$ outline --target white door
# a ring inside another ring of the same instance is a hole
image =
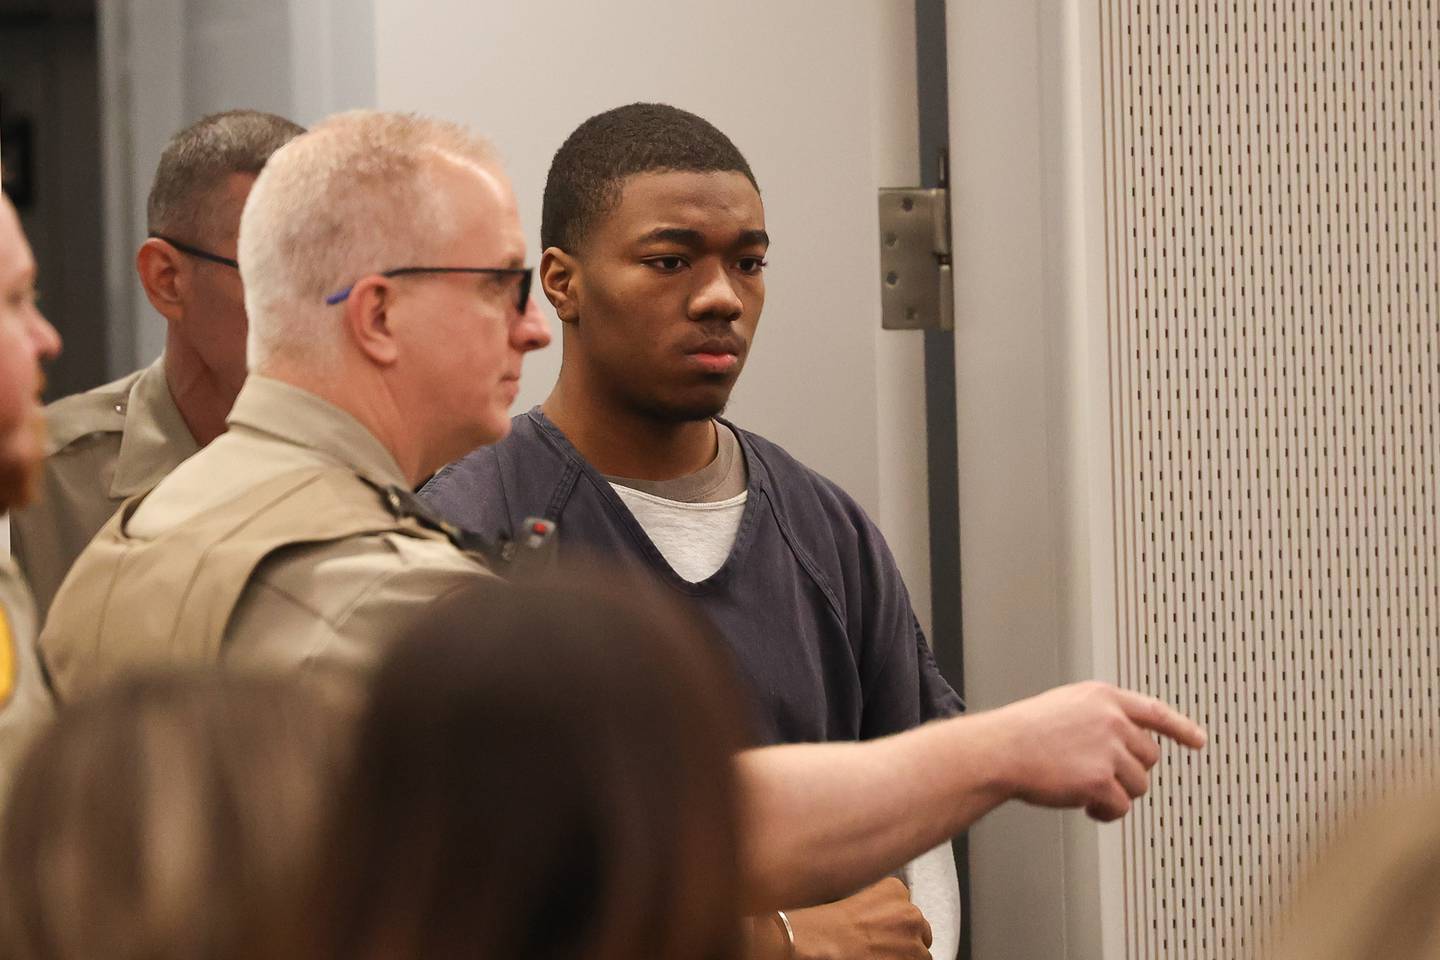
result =
[[[1074,679],[1116,676],[1101,640],[1114,634],[1105,603],[1109,540],[1095,529],[1104,527],[1106,400],[1096,363],[1106,355],[1093,327],[1092,278],[1104,275],[1103,247],[1087,229],[1095,175],[1085,123],[1090,117],[1076,4],[1057,0],[954,0],[947,4],[962,600],[967,695],[972,709],[988,709]],[[980,960],[1101,958],[1101,907],[1112,903],[1099,868],[1099,832],[1081,816],[1009,804],[970,831],[973,956]]]
[[[1440,300],[1433,108],[1438,3],[1319,4],[1175,3],[1164,0],[968,0],[949,4],[962,569],[968,693],[983,708],[1070,678],[1098,675],[1162,695],[1210,726],[1212,746],[1197,757],[1168,750],[1150,795],[1122,825],[1095,828],[1079,816],[1006,808],[971,832],[976,958],[1230,958],[1264,953],[1274,919],[1307,863],[1350,811],[1391,790],[1435,773],[1439,646],[1433,627],[1440,592],[1435,307]]]

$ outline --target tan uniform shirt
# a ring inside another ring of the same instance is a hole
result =
[[[310,393],[274,380],[252,375],[240,393],[225,434],[177,468],[137,504],[128,504],[82,555],[60,593],[39,645],[59,698],[66,702],[116,675],[146,666],[218,659],[239,666],[336,668],[348,674],[373,664],[385,643],[401,633],[417,612],[444,595],[490,574],[480,561],[456,548],[446,537],[411,520],[397,522],[374,487],[409,487],[389,451],[354,418]],[[266,554],[240,584],[215,585],[214,578],[237,527],[286,530],[293,524],[301,541]],[[329,501],[281,495],[256,510],[257,491],[286,487],[290,476],[322,477]],[[178,623],[209,624],[220,634],[214,643],[197,636],[175,636]],[[378,532],[324,536],[332,514],[338,524],[371,524]],[[202,527],[214,543],[193,542]]]
[[[169,391],[162,360],[113,383],[56,401],[45,408],[49,441],[39,502],[11,514],[11,551],[31,585],[42,624],[54,596],[74,560],[125,499],[150,489],[198,448]]]
[[[53,716],[53,706],[49,692],[41,675],[35,649],[36,617],[29,590],[17,567],[6,557],[0,555],[0,811],[3,805],[18,766],[30,741]]]

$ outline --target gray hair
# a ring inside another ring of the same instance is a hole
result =
[[[232,174],[258,175],[274,152],[295,137],[305,132],[303,127],[276,115],[253,110],[233,110],[206,116],[177,133],[166,146],[159,161],[148,199],[147,222],[148,232],[168,234],[192,242],[205,242],[213,225],[206,221],[207,195]]]
[[[241,215],[238,254],[250,324],[247,354],[250,371],[264,373],[275,356],[298,359],[322,376],[338,360],[341,326],[327,320],[326,297],[371,272],[398,266],[439,246],[455,230],[459,217],[436,175],[444,163],[499,172],[497,155],[487,142],[459,124],[410,114],[360,110],[333,116],[279,151],[258,178]]]

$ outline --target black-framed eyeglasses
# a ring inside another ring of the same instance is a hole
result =
[[[403,275],[426,274],[479,274],[519,278],[517,304],[517,308],[523,315],[529,302],[534,267],[500,268],[458,267],[405,267],[379,272],[379,276],[390,278]],[[325,305],[335,305],[347,299],[355,286],[352,285],[325,298]]]
[[[182,242],[165,235],[153,232],[147,235],[151,238],[162,240],[186,255],[239,270],[239,266],[236,260],[218,255],[202,249]]]

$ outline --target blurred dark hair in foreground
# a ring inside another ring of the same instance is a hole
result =
[[[732,756],[746,736],[737,684],[718,637],[674,600],[632,581],[591,579],[581,587],[565,585],[481,583],[445,601],[395,649],[376,677],[371,706],[360,727],[354,783],[343,797],[324,868],[317,916],[330,918],[318,955],[353,958],[523,957],[532,960],[635,958],[728,958],[736,955],[741,898]]]
[[[487,957],[538,960],[729,960],[739,955],[741,887],[733,756],[748,736],[737,682],[718,636],[676,600],[631,580],[594,578],[581,585],[480,582],[438,603],[390,648],[360,721],[298,677],[259,677],[225,673],[161,675],[124,682],[70,708],[34,745],[15,783],[0,850],[0,960],[229,960],[243,957],[405,960]]]
[[[0,955],[8,960],[217,960],[284,956],[305,919],[300,911],[318,837],[342,777],[346,753],[339,714],[308,686],[289,679],[210,673],[163,675],[127,681],[68,708],[33,745],[12,789],[0,842]]]

